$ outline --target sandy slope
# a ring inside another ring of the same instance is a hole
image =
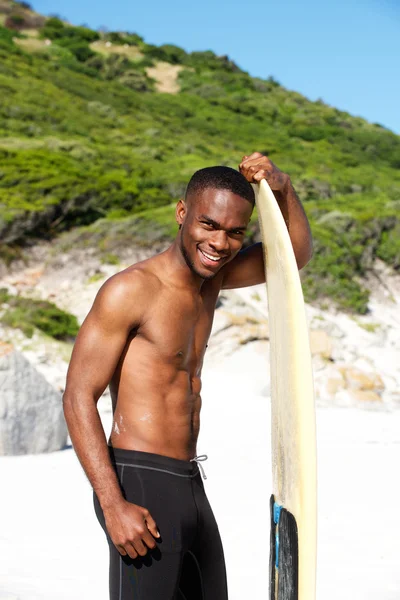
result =
[[[399,543],[400,528],[398,464],[400,455],[400,411],[388,412],[362,411],[354,409],[320,408],[318,412],[319,462],[319,539],[318,598],[322,600],[396,600],[400,599]],[[107,544],[92,511],[91,491],[73,452],[69,450],[46,455],[0,458],[0,476],[2,483],[0,522],[0,600],[107,599]],[[207,453],[210,459],[204,464],[207,475],[206,488],[218,520],[225,547],[231,600],[266,600],[269,529],[267,509],[270,492],[269,429],[269,408],[267,399],[249,391],[245,375],[228,369],[216,372],[209,369],[205,375],[201,434],[197,453]],[[106,429],[110,428],[110,412],[102,414]]]

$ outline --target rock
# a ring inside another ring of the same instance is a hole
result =
[[[317,399],[323,401],[327,400],[331,401],[341,390],[345,388],[346,382],[341,372],[331,363],[325,363],[325,368],[317,372],[315,371],[314,364],[314,359],[313,361],[314,380],[315,394]],[[319,356],[316,357],[321,360]]]
[[[369,373],[353,367],[348,367],[343,365],[338,367],[331,364],[323,371],[318,373],[315,379],[315,384],[316,396],[320,401],[328,398],[336,404],[343,406],[353,406],[355,402],[382,402],[382,392],[386,389],[381,376],[375,372]]]
[[[311,330],[310,333],[310,346],[312,355],[320,354],[323,358],[330,359],[332,355],[332,341],[330,337],[326,331],[322,330]]]
[[[0,358],[8,354],[12,351],[13,347],[11,344],[7,343],[4,342],[0,340]]]
[[[347,388],[356,390],[382,392],[385,388],[384,382],[378,373],[374,373],[368,374],[358,369],[345,367],[341,367],[339,370],[343,375],[345,379]]]
[[[349,393],[352,398],[357,401],[368,402],[382,402],[382,398],[376,393],[372,391],[362,390],[350,390]]]
[[[245,325],[241,327],[240,332],[239,342],[241,345],[258,340],[269,340],[269,335],[268,328],[266,324],[261,324],[255,325]]]
[[[8,277],[6,280],[8,284],[13,286],[16,290],[20,291],[27,288],[32,288],[36,286],[40,280],[43,275],[44,271],[44,265],[39,266],[34,268],[28,268],[18,273]]]
[[[326,391],[327,391],[329,395],[336,395],[337,392],[344,387],[345,383],[344,379],[345,378],[337,376],[339,377],[331,377],[327,379],[326,384]]]
[[[312,321],[312,328],[320,331],[324,331],[332,338],[340,340],[346,338],[347,332],[337,323],[337,319],[333,319],[329,313],[325,313],[327,318],[322,318],[319,316],[315,317]]]
[[[68,434],[63,414],[61,393],[57,392],[21,353],[15,351],[11,344],[0,343],[0,455],[9,455],[32,454],[59,450],[66,445]]]
[[[312,367],[314,374],[316,374],[321,371],[325,371],[327,367],[327,362],[325,358],[318,354],[312,356]]]

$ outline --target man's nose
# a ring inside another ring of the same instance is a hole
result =
[[[216,230],[218,231],[214,231],[212,236],[210,240],[209,241],[211,247],[215,248],[215,250],[220,251],[221,251],[229,249],[229,239],[227,233],[223,230]]]

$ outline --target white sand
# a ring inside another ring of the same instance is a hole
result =
[[[400,438],[400,412],[381,412],[346,409],[320,408],[318,412],[319,474],[319,511],[318,600],[400,600],[400,487],[399,480]],[[91,491],[72,449],[46,455],[0,458],[1,498],[0,525],[0,600],[108,600],[108,550],[104,535],[93,513]],[[269,450],[269,405],[266,399],[253,393],[244,373],[236,376],[230,371],[207,372],[203,392],[202,429],[197,453],[207,453],[210,459],[203,464],[207,473],[206,489],[218,521],[224,544],[228,573],[230,600],[266,600],[268,583],[270,467]],[[109,425],[109,415],[104,418],[106,429]]]

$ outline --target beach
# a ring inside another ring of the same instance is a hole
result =
[[[400,518],[398,508],[400,497],[398,470],[400,443],[400,410],[364,410],[356,408],[319,407],[317,411],[319,500],[317,598],[323,600],[398,600],[400,596],[399,544]],[[68,598],[106,600],[108,596],[108,545],[93,511],[91,488],[70,446],[62,451],[37,455],[0,457],[0,472],[2,484],[0,522],[0,600],[63,600]],[[268,397],[255,393],[250,363],[244,363],[242,372],[237,370],[238,356],[222,369],[207,368],[204,376],[202,422],[197,454],[208,454],[208,460],[203,463],[207,477],[205,487],[220,528],[226,559],[230,600],[265,600],[268,596],[269,524],[269,499],[271,492],[270,440],[270,406]],[[111,411],[103,404],[102,419],[107,434],[111,425]]]

